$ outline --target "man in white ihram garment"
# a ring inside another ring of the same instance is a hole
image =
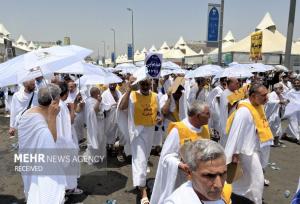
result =
[[[10,115],[10,124],[9,135],[14,136],[16,132],[16,129],[19,118],[21,115],[26,109],[37,105],[37,94],[35,91],[35,80],[31,80],[23,83],[24,87],[25,88],[21,89],[13,95],[11,104]]]
[[[226,160],[224,150],[221,145],[213,141],[205,139],[201,139],[193,142],[188,143],[184,146],[183,155],[183,159],[187,166],[189,172],[190,180],[186,182],[173,192],[169,197],[165,199],[164,204],[225,204],[225,202],[222,198],[222,192],[227,175],[227,171]]]
[[[235,109],[236,108],[230,105],[227,97],[232,94],[239,88],[239,82],[237,78],[228,78],[227,81],[227,88],[221,93],[220,98],[220,131],[221,129],[220,136],[220,143],[224,148],[226,144],[226,122],[228,117]]]
[[[195,78],[196,85],[195,83],[194,85],[190,90],[187,97],[188,101],[189,105],[190,104],[196,100],[199,101],[205,102],[207,100],[208,92],[205,87],[206,82],[206,78],[198,77],[200,78]]]
[[[207,102],[210,107],[211,115],[210,114],[209,126],[214,132],[214,137],[218,138],[219,140],[221,131],[220,122],[220,97],[222,93],[226,88],[227,84],[226,83],[226,78],[221,78],[220,80],[220,84],[210,91],[207,98]]]
[[[41,88],[38,93],[38,101],[39,105],[28,110],[21,116],[18,127],[19,145],[19,152],[21,153],[24,151],[33,154],[45,153],[43,150],[50,150],[54,155],[57,149],[56,142],[57,138],[56,119],[59,112],[59,98],[60,90],[58,86],[53,84],[48,84],[48,88]],[[55,172],[47,172],[47,165],[43,165],[44,163],[40,164],[44,167],[40,175],[38,172],[22,172],[25,196],[27,200],[27,204],[42,204],[40,203],[62,204],[64,200],[66,181],[65,176],[60,164],[52,163],[55,167]]]
[[[118,128],[116,114],[116,110],[118,102],[122,95],[120,91],[116,90],[116,88],[117,84],[109,84],[109,88],[102,93],[102,103],[104,106],[105,111],[106,115],[105,122],[105,129],[104,133],[107,141],[107,145],[111,148],[115,143],[118,137],[121,139],[120,135],[121,133]],[[120,162],[124,162],[125,161],[122,154],[122,150],[123,148],[119,146],[120,147],[118,153],[117,158]],[[118,143],[122,143],[122,141]]]
[[[189,105],[187,113],[188,117],[179,122],[171,123],[170,124],[168,135],[162,149],[161,155],[160,157],[154,185],[151,198],[151,203],[162,204],[165,199],[179,186],[184,183],[187,179],[187,164],[181,161],[180,149],[184,142],[190,141],[194,141],[200,139],[209,139],[209,130],[207,125],[209,118],[210,114],[208,105],[202,102],[196,101]]]
[[[161,111],[164,116],[164,127],[167,129],[170,122],[178,122],[187,117],[187,106],[186,97],[184,89],[185,79],[182,77],[177,77],[172,84],[166,94],[163,95],[160,99],[160,103]]]
[[[60,153],[65,153],[73,158],[78,156],[79,149],[78,145],[77,136],[73,129],[72,124],[74,120],[75,115],[74,110],[74,104],[66,104],[66,100],[68,96],[68,85],[64,82],[59,82],[59,86],[61,90],[59,103],[60,111],[57,117],[56,123],[57,129],[57,139],[56,143],[58,148],[60,149]],[[69,173],[68,168],[65,173],[67,185],[66,188],[67,192],[66,193],[67,195],[74,194],[80,194],[84,191],[76,187],[78,186],[77,180],[80,175],[80,167],[78,163],[75,165],[65,164],[70,168],[72,168]]]
[[[233,192],[249,199],[256,204],[261,204],[264,185],[264,179],[263,168],[267,165],[269,156],[270,147],[273,143],[273,136],[264,112],[264,108],[263,106],[268,100],[267,96],[268,92],[267,88],[261,84],[252,84],[249,90],[249,99],[246,99],[239,102],[238,109],[229,118],[227,122],[227,131],[229,131],[228,138],[225,149],[227,164],[240,162],[244,174],[237,180],[233,182]]]
[[[88,157],[90,157],[88,164],[94,164],[92,163],[102,162],[103,157],[107,158],[106,157],[106,139],[104,133],[104,115],[103,104],[100,102],[102,101],[101,94],[100,90],[96,87],[92,87],[90,90],[90,97],[86,100],[85,109],[86,118],[87,132],[87,148],[85,154]],[[95,160],[96,156],[102,158],[100,162]]]
[[[130,139],[132,158],[132,166],[133,186],[138,187],[140,191],[141,195],[141,204],[149,204],[149,200],[147,196],[146,186],[147,166],[148,158],[149,158],[153,142],[153,138],[155,133],[155,125],[161,123],[161,119],[159,117],[159,104],[157,94],[151,91],[151,80],[147,78],[140,79],[139,84],[139,91],[132,91],[132,83],[134,79],[130,77],[130,81],[128,83],[128,89],[122,98],[119,106],[120,110],[124,110],[128,109],[128,128]]]
[[[274,146],[280,146],[279,139],[280,139],[282,135],[281,118],[280,113],[282,109],[288,102],[289,101],[285,99],[282,94],[283,92],[283,88],[282,84],[278,83],[275,83],[273,87],[274,91],[271,92],[268,96],[268,101],[265,106],[265,108],[266,116],[270,125],[274,138]]]
[[[293,83],[293,89],[286,93],[284,97],[291,102],[286,106],[284,118],[288,118],[289,123],[287,129],[286,127],[285,133],[283,139],[286,139],[287,136],[292,138],[298,144],[300,144],[300,127],[299,129],[300,123],[300,79],[295,79]]]

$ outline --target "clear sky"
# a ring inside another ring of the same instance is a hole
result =
[[[72,44],[76,44],[82,46],[93,49],[96,56],[98,48],[100,48],[100,55],[103,55],[103,45],[102,41],[105,41],[107,46],[107,54],[113,50],[113,32],[109,29],[114,28],[116,31],[116,40],[117,54],[126,52],[127,43],[131,43],[131,13],[125,9],[130,6],[134,11],[134,22],[135,48],[141,50],[144,46],[148,49],[154,44],[157,50],[165,40],[170,45],[174,45],[181,35],[186,41],[197,40],[206,40],[208,3],[217,3],[221,1],[213,0],[9,0],[1,2],[0,13],[0,23],[4,24],[11,34],[12,38],[17,39],[21,33],[27,40],[40,41],[50,41],[63,40],[63,36],[70,36]],[[267,11],[270,12],[278,30],[286,36],[290,0],[225,0],[224,23],[224,35],[231,29],[235,38],[239,40],[245,37],[254,30]],[[296,10],[294,33],[294,39],[300,38],[300,2],[297,3]]]

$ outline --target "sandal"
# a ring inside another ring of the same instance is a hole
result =
[[[149,197],[145,197],[141,199],[141,204],[150,204],[150,202],[148,198]]]
[[[66,195],[79,195],[83,193],[83,190],[82,190],[78,188],[73,188],[75,189],[71,189],[66,191]]]

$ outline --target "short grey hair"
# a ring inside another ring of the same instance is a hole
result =
[[[208,104],[203,102],[196,101],[194,102],[189,105],[188,104],[188,108],[187,113],[189,117],[191,117],[198,114],[203,112],[206,107],[210,107],[209,106]]]
[[[51,83],[49,84],[46,85],[48,86],[40,88],[38,92],[38,103],[41,105],[45,106],[49,106],[51,103],[52,99],[56,99],[60,96],[61,90],[58,85]],[[50,95],[51,93],[51,97]]]
[[[276,83],[275,85],[274,83],[274,89],[276,89],[279,88],[284,86],[280,83]]]
[[[223,157],[224,157],[225,160],[225,155],[223,147],[218,143],[214,141],[207,139],[201,139],[196,141],[187,143],[186,144],[182,146],[181,155],[182,156],[185,163],[187,164],[191,171],[196,171],[200,162],[204,162],[214,160]]]

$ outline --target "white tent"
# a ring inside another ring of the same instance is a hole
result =
[[[17,41],[16,40],[17,45],[24,46],[24,45],[27,46],[28,44],[28,43],[24,37],[23,35],[20,35]]]
[[[32,41],[31,41],[28,46],[29,49],[32,50],[36,49],[36,47]]]
[[[167,51],[169,52],[163,53],[163,58],[166,59],[180,59],[184,58],[184,54],[180,51],[182,50],[176,49],[170,49],[172,50]]]
[[[9,37],[10,34],[3,24],[0,24],[0,35],[1,39],[3,37]]]
[[[224,49],[229,47],[233,45],[234,45],[235,41],[235,39],[231,31],[229,30],[225,37],[223,38],[222,45],[222,49],[224,52]],[[209,53],[211,55],[218,54],[218,48],[215,49]]]
[[[204,54],[203,49],[201,49],[199,53],[200,56],[203,56]]]
[[[164,42],[160,48],[159,51],[160,52],[163,54],[169,51],[170,51],[170,47],[168,46],[166,42]]]
[[[262,20],[258,25],[255,30],[258,31],[262,31],[263,33],[262,46],[262,53],[275,54],[284,54],[285,52],[286,41],[286,37],[277,30],[275,25],[269,13],[267,13]],[[248,36],[230,46],[223,48],[223,52],[226,53],[230,52],[235,53],[250,53],[251,35],[250,33]],[[297,46],[295,47],[295,43],[293,43],[292,47],[292,54],[299,54]]]
[[[151,52],[157,52],[157,50],[153,44],[152,47],[148,50]]]
[[[184,40],[182,36],[181,36],[177,42],[176,43],[174,47],[175,49],[179,49],[183,52],[181,53],[184,53],[184,56],[197,56],[198,54],[189,47],[188,46],[186,42]]]

